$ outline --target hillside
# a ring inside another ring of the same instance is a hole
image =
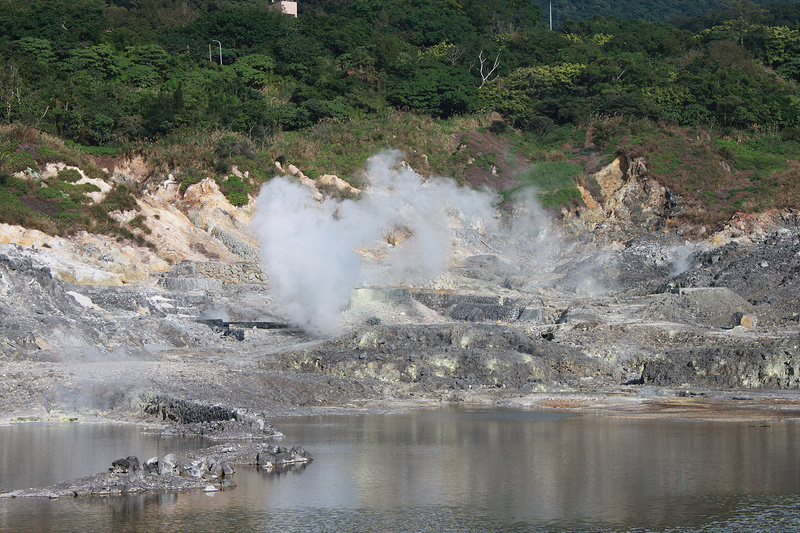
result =
[[[258,200],[234,206],[222,191],[227,180],[250,178],[237,167],[224,178],[204,177],[188,185],[168,176],[159,181],[143,158],[107,160],[100,179],[85,175],[95,167],[51,162],[13,179],[35,184],[68,172],[81,176],[72,185],[92,184],[100,191],[81,189],[85,205],[96,206],[118,225],[110,235],[77,231],[61,237],[9,224],[0,226],[0,307],[0,368],[4,375],[0,413],[5,419],[28,420],[97,416],[144,420],[137,406],[146,392],[188,403],[281,413],[331,406],[397,406],[396,402],[460,401],[522,406],[591,406],[649,413],[678,394],[700,395],[694,416],[707,416],[702,397],[723,403],[746,394],[748,411],[716,412],[715,416],[782,416],[796,407],[781,391],[798,388],[797,326],[800,221],[795,210],[774,210],[757,215],[737,215],[716,230],[694,231],[670,224],[675,207],[670,190],[648,176],[646,158],[620,155],[605,164],[584,153],[600,170],[589,175],[573,207],[550,213],[527,201],[494,209],[497,197],[415,173],[397,152],[371,159],[362,176],[361,193],[333,176],[310,179],[288,161],[266,185]],[[137,191],[129,205],[115,209],[97,194],[112,185]],[[490,149],[485,137],[471,135],[468,146]],[[658,387],[661,402],[653,401],[653,387]],[[360,194],[358,202],[342,200]]]
[[[554,28],[561,28],[566,21],[579,21],[597,16],[639,19],[653,22],[657,21],[685,23],[692,19],[696,23],[713,25],[728,18],[735,18],[743,5],[747,9],[761,11],[765,13],[769,11],[792,10],[796,9],[796,2],[773,2],[769,0],[763,0],[752,2],[725,2],[717,0],[690,1],[684,0],[677,0],[662,2],[641,1],[637,2],[590,2],[583,0],[556,0],[552,2]],[[548,23],[550,2],[538,1]],[[779,19],[781,24],[785,23],[786,19]]]

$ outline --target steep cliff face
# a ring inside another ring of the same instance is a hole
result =
[[[646,164],[643,158],[629,159],[622,155],[590,178],[597,182],[594,195],[585,187],[579,187],[585,206],[572,213],[564,213],[566,226],[575,233],[589,232],[594,242],[602,245],[617,242],[627,242],[650,232],[664,228],[675,205],[669,190],[656,181],[648,178]]]

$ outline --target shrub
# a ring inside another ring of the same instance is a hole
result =
[[[182,178],[180,186],[180,191],[183,195],[186,191],[191,185],[201,182],[203,178],[198,176],[189,175]]]
[[[6,165],[11,173],[22,172],[30,168],[33,172],[39,172],[39,166],[32,154],[28,151],[20,151],[22,152],[11,153],[6,159]]]
[[[148,234],[152,233],[152,231],[145,223],[145,218],[141,215],[137,215],[127,223],[132,227],[140,229],[143,233]]]
[[[79,181],[82,177],[79,171],[75,169],[65,169],[58,171],[57,176],[58,179],[65,182],[71,182],[73,183]]]
[[[62,191],[56,188],[46,186],[39,188],[36,192],[36,197],[43,200],[48,199],[63,199],[66,195]]]
[[[108,193],[101,204],[102,208],[107,212],[119,210],[123,211],[132,210],[138,210],[138,205],[132,192],[125,185],[119,185]]]
[[[238,207],[239,206],[247,205],[249,202],[249,198],[247,194],[242,192],[235,191],[226,195],[226,197],[231,204]]]

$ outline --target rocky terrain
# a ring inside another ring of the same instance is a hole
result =
[[[669,224],[678,205],[665,188],[647,179],[644,161],[616,161],[596,176],[603,193],[596,199],[583,190],[586,207],[554,217],[523,211],[497,217],[491,225],[474,225],[454,215],[448,231],[452,247],[445,270],[421,282],[391,285],[364,284],[353,290],[337,331],[321,333],[298,323],[278,297],[260,254],[258,235],[252,226],[258,205],[233,208],[210,179],[181,190],[173,183],[147,184],[139,160],[116,166],[109,179],[139,184],[142,194],[138,201],[151,229],[149,249],[87,233],[66,240],[14,226],[0,226],[0,387],[0,417],[4,421],[108,418],[226,438],[270,432],[268,417],[324,409],[390,409],[455,401],[553,408],[599,408],[614,412],[688,416],[794,417],[800,415],[800,334],[800,213],[788,211],[736,216],[722,229],[689,242],[687,229]],[[376,270],[417,235],[401,227],[386,230],[383,241],[358,251],[363,263]],[[286,169],[319,203],[338,185],[334,177],[327,177],[323,188],[294,168]]]

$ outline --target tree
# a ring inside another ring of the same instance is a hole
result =
[[[487,82],[491,81],[497,77],[495,73],[499,64],[500,53],[498,52],[495,57],[493,62],[489,62],[489,58],[483,56],[483,50],[480,50],[478,57],[479,65],[475,68],[481,80],[479,88],[482,88]]]
[[[421,111],[443,118],[474,111],[478,105],[477,92],[471,77],[465,69],[457,66],[443,66],[439,68],[427,67],[414,72],[411,76],[398,84],[389,92],[389,99],[396,107]]]
[[[260,54],[251,54],[238,59],[231,67],[245,85],[254,88],[259,88],[268,84],[272,73],[276,66],[276,62],[272,57]]]
[[[16,65],[12,63],[0,66],[0,97],[5,108],[6,112],[6,123],[12,122],[12,110],[13,106],[20,106],[22,93],[22,78]]]

